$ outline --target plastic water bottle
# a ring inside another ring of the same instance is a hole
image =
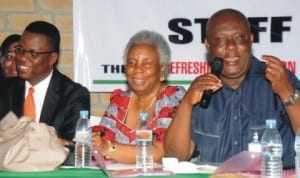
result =
[[[266,120],[266,128],[264,132],[261,140],[262,146],[262,169],[261,176],[264,178],[268,177],[268,178],[272,177],[273,178],[281,178],[282,176],[282,142],[281,137],[277,129],[276,128],[276,120],[269,119],[271,120]]]
[[[297,131],[295,138],[295,141],[294,145],[296,154],[295,159],[295,166],[296,174],[296,178],[300,178],[300,127]]]
[[[136,161],[136,168],[144,172],[148,172],[152,170],[153,168],[153,150],[152,139],[153,141],[152,135],[152,131],[148,126],[148,113],[142,111],[139,115],[140,122],[139,126],[136,131],[136,138],[137,150]]]
[[[261,152],[261,143],[259,142],[258,133],[256,130],[253,135],[253,138],[252,143],[251,141],[248,145],[248,151],[251,152],[257,152],[257,153]]]
[[[88,116],[89,112],[85,110],[81,110],[80,113],[80,117],[78,121],[77,122],[76,127],[75,142],[76,140],[75,149],[75,167],[85,167],[90,166],[91,160],[91,137],[92,133]]]

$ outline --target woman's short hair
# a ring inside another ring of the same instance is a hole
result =
[[[165,65],[168,67],[171,57],[171,51],[169,46],[167,42],[164,37],[160,34],[154,31],[144,30],[142,30],[133,35],[130,39],[126,46],[124,51],[123,58],[125,62],[126,65],[126,62],[127,56],[130,49],[133,45],[142,44],[148,44],[153,45],[156,49],[159,55],[159,62],[161,65]],[[166,69],[166,73],[167,75],[167,71]]]

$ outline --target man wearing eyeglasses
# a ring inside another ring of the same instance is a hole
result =
[[[54,127],[62,143],[70,144],[75,134],[75,128],[79,115],[80,110],[86,110],[90,111],[90,95],[88,90],[84,87],[68,78],[57,70],[56,65],[57,65],[60,51],[60,35],[58,29],[53,25],[47,22],[41,21],[36,21],[29,24],[25,29],[21,37],[19,44],[16,48],[16,62],[19,78],[9,81],[5,91],[2,95],[3,99],[0,105],[0,114],[1,118],[10,110],[16,113],[19,117],[28,114],[25,110],[25,101],[29,95],[29,91],[32,90],[34,109],[32,109],[32,114],[27,115],[37,122],[42,122]]]

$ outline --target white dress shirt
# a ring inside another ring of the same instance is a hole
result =
[[[30,87],[33,87],[35,90],[35,92],[33,93],[35,105],[35,111],[36,115],[35,122],[39,122],[40,121],[40,117],[44,101],[47,90],[53,73],[53,69],[48,76],[43,80],[34,86],[31,86],[29,82],[27,80],[25,83],[25,97],[27,96]]]

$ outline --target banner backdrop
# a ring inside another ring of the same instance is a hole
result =
[[[300,76],[299,65],[300,61],[299,53],[300,21],[299,0],[263,0],[246,0],[242,1],[238,0],[212,0],[208,1],[200,0],[165,0],[161,1],[149,0],[74,0],[73,14],[74,20],[74,56],[75,60],[74,64],[75,80],[88,88],[93,92],[110,92],[114,89],[119,88],[125,89],[127,87],[124,73],[125,67],[122,57],[125,46],[132,35],[139,31],[144,29],[157,31],[165,37],[170,45],[172,53],[172,57],[169,69],[168,83],[172,85],[182,85],[187,88],[193,79],[199,75],[210,71],[207,62],[207,53],[203,43],[207,19],[216,11],[223,8],[234,8],[240,10],[249,18],[254,36],[253,51],[254,55],[259,57],[263,54],[275,55],[285,62],[287,68],[293,72]]]

